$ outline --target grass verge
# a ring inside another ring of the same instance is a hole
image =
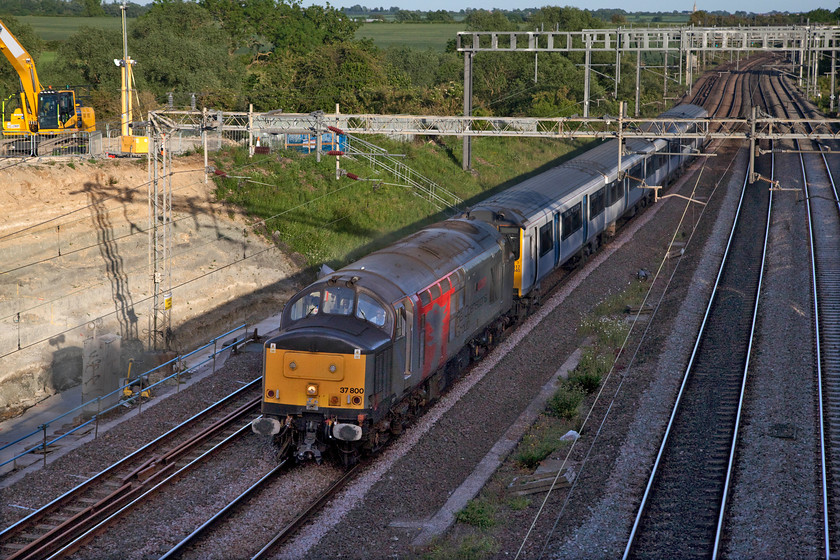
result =
[[[437,208],[385,172],[375,171],[362,161],[341,157],[341,168],[360,177],[358,182],[345,177],[335,179],[335,158],[325,156],[319,164],[314,156],[305,156],[293,151],[283,151],[249,158],[246,149],[234,148],[217,154],[214,161],[216,168],[227,172],[228,178],[217,177],[216,198],[242,210],[259,226],[261,234],[299,255],[304,266],[315,267],[323,263],[337,268],[445,217]],[[460,154],[461,141],[453,138],[400,142],[383,137],[368,138],[393,154],[401,155],[405,164],[466,201],[464,207],[546,168],[558,164],[562,159],[580,151],[582,144],[531,139],[482,138],[474,140],[474,164],[471,172],[461,170]]]
[[[530,474],[547,458],[563,459],[572,441],[560,439],[570,430],[581,431],[585,406],[591,402],[613,364],[630,328],[625,320],[627,307],[641,304],[649,286],[648,282],[633,280],[622,292],[609,296],[581,321],[579,331],[589,342],[583,350],[579,363],[566,379],[561,381],[556,392],[549,400],[544,411],[522,439],[516,448],[483,489],[458,515],[456,525],[431,548],[426,558],[487,558],[497,554],[497,549],[484,550],[472,547],[468,543],[495,543],[501,548],[517,537],[509,534],[510,524],[504,521],[519,519],[521,524],[527,524],[543,500],[545,494],[515,495],[508,488],[514,478]]]

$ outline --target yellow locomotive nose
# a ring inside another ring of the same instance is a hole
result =
[[[316,396],[318,393],[318,385],[313,383],[307,384],[305,393],[309,396]]]

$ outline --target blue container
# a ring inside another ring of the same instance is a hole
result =
[[[313,134],[286,134],[286,144],[288,148],[307,154],[314,152],[317,148],[317,137]],[[346,136],[330,132],[322,134],[321,139],[322,144],[321,149],[322,153],[337,150],[345,151],[347,143]]]

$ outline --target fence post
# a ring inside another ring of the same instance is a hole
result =
[[[207,136],[207,125],[206,121],[207,117],[207,110],[205,106],[202,111],[202,123],[201,127],[202,133],[202,138],[204,157],[204,183],[207,184],[208,182],[208,167]]]
[[[42,449],[43,459],[43,466],[46,467],[47,461],[46,462],[47,448],[47,425],[46,423],[41,426],[43,433],[43,445]]]
[[[100,396],[98,397],[97,398],[97,412],[95,422],[95,428],[94,439],[98,439],[98,432],[99,422],[101,411],[101,396]]]
[[[253,136],[253,130],[252,132],[253,124],[253,104],[249,104],[248,119],[248,143],[249,157],[253,157],[254,153]]]

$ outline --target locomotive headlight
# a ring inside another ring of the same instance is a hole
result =
[[[330,373],[335,373],[337,370],[337,366],[334,364],[330,364],[329,369]]]
[[[318,385],[313,383],[306,385],[306,394],[309,396],[316,396],[318,393]]]

